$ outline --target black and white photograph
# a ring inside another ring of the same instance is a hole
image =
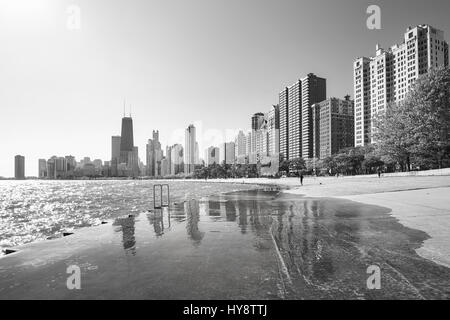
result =
[[[441,0],[0,0],[0,305],[17,300],[145,300],[156,311],[161,301],[175,319],[230,318],[282,319],[271,304],[301,307],[302,301],[353,300],[450,300],[450,69],[449,65],[450,1]]]

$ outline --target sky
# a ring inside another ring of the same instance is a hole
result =
[[[356,57],[374,55],[376,43],[385,48],[402,41],[404,32],[409,25],[429,24],[444,31],[445,38],[449,41],[450,27],[450,2],[446,0],[398,0],[394,1],[334,0],[81,0],[0,0],[0,176],[9,177],[14,176],[14,157],[17,153],[26,157],[26,176],[37,176],[39,158],[73,155],[79,160],[86,156],[108,160],[111,156],[111,135],[120,135],[124,101],[127,115],[130,111],[134,122],[134,139],[141,158],[145,163],[145,145],[154,130],[159,130],[162,144],[184,143],[184,129],[191,123],[196,124],[201,157],[205,148],[231,138],[236,129],[250,129],[251,114],[268,111],[278,100],[278,92],[310,73],[327,78],[327,97],[344,97],[347,93],[353,96],[352,64]],[[378,5],[381,10],[381,30],[369,30],[366,25],[368,5]]]

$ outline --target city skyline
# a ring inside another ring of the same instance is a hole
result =
[[[285,26],[274,31],[263,29],[269,36],[252,29],[248,31],[258,45],[254,50],[244,47],[245,57],[238,61],[233,60],[233,68],[225,74],[225,80],[198,82],[208,94],[199,103],[200,89],[183,81],[195,70],[177,69],[182,78],[163,76],[150,85],[162,88],[151,92],[159,95],[168,93],[161,87],[171,84],[172,93],[177,93],[174,102],[177,106],[167,105],[165,100],[155,101],[145,93],[148,88],[144,80],[151,74],[149,62],[141,56],[150,49],[139,44],[145,32],[128,41],[126,47],[113,54],[120,47],[116,40],[124,40],[125,35],[139,26],[145,30],[146,21],[142,15],[137,16],[136,23],[129,28],[123,24],[130,19],[113,19],[100,13],[101,1],[95,4],[79,1],[84,23],[80,31],[70,32],[56,25],[64,19],[64,1],[52,6],[49,1],[41,1],[46,4],[31,16],[28,8],[9,6],[7,19],[0,19],[6,28],[0,28],[0,38],[6,41],[7,51],[0,53],[3,72],[0,76],[1,91],[4,98],[0,128],[1,144],[3,148],[0,164],[0,176],[11,177],[15,174],[12,160],[17,153],[26,156],[26,176],[38,176],[38,159],[57,155],[72,154],[79,159],[89,156],[110,161],[111,136],[120,133],[118,119],[123,107],[121,101],[125,97],[132,106],[135,123],[135,141],[143,161],[146,141],[150,138],[152,130],[160,130],[162,145],[183,144],[185,127],[190,123],[196,124],[201,121],[204,131],[211,129],[223,132],[227,129],[248,131],[248,117],[255,113],[268,111],[278,100],[278,93],[310,71],[327,79],[327,97],[342,97],[348,93],[353,94],[352,63],[359,56],[371,56],[377,43],[386,48],[399,42],[399,37],[407,27],[427,23],[443,31],[446,38],[450,31],[450,24],[445,17],[450,5],[444,1],[432,2],[437,9],[432,15],[424,10],[426,6],[416,1],[407,1],[408,6],[415,9],[407,14],[400,12],[401,4],[390,10],[390,3],[378,1],[382,11],[382,31],[372,31],[365,28],[367,4],[349,1],[344,4],[327,3],[334,15],[331,20],[342,23],[331,30],[314,32],[318,39],[304,38],[292,46],[301,46],[303,42],[313,45],[321,44],[319,50],[287,51],[278,55],[266,46],[273,45],[276,34],[285,33],[283,39],[291,33]],[[125,67],[126,83],[109,81],[102,85],[91,81],[113,76],[118,70],[110,73],[107,67],[117,57],[121,71]],[[98,43],[99,51],[108,59],[100,64],[100,57],[87,49],[86,44],[100,39],[113,21],[119,25],[108,32],[115,34],[107,41]],[[278,6],[274,3],[262,4],[263,12],[255,17],[255,27],[262,24],[268,14],[280,15]],[[199,54],[197,67],[202,76],[212,76],[207,70],[214,66],[222,70],[217,61],[208,56],[206,68],[200,61],[206,56]],[[222,19],[212,26],[229,40],[236,34],[233,30],[221,29],[225,23]],[[48,52],[37,39],[42,35],[45,43],[53,45],[63,38],[54,55],[47,56]],[[232,46],[223,54],[219,54],[220,45],[214,42],[212,56],[222,61],[231,53]],[[40,83],[38,76],[46,65],[58,83],[48,79]],[[300,4],[306,6],[313,15],[305,21],[321,17],[312,3],[306,1]],[[199,140],[199,149],[203,152],[208,146],[231,141],[232,136],[213,144]],[[61,19],[41,24],[44,20],[39,14],[47,11],[51,18],[63,14]],[[188,29],[195,43],[202,42],[195,30],[205,37],[204,30]],[[123,4],[119,2],[109,4],[115,18]],[[122,61],[127,52],[136,56],[136,62],[129,64]],[[300,9],[299,4],[287,2],[283,14],[290,9]],[[342,22],[343,14],[354,15],[356,21]],[[206,4],[199,0],[186,10],[191,13],[197,6]],[[249,76],[236,80],[236,75],[244,69]],[[244,4],[243,14],[251,12],[252,4]],[[152,3],[160,10],[170,10],[166,5]],[[254,59],[258,52],[264,57],[255,65]],[[171,48],[177,48],[180,43],[164,44]],[[150,5],[139,3],[138,7],[148,9]],[[103,74],[89,80],[93,72]],[[218,10],[222,7],[217,4],[207,4]],[[80,71],[75,82],[69,78]],[[30,48],[39,50],[24,50],[28,40]],[[184,49],[192,47],[189,43],[183,42]],[[137,70],[140,62],[144,67],[142,72]],[[334,32],[344,35],[333,39]],[[177,59],[173,69],[181,67]],[[239,15],[238,24],[246,20]],[[92,53],[93,62],[85,56]],[[184,22],[193,29],[187,18]],[[172,28],[171,35],[179,35]],[[158,40],[163,41],[164,35],[159,35]],[[74,52],[66,52],[65,45]],[[331,51],[337,45],[341,50]],[[198,52],[193,49],[192,58]],[[239,44],[245,39],[238,37]],[[23,25],[25,17],[29,23]],[[34,27],[35,33],[28,34]],[[23,68],[16,69],[22,62]],[[135,11],[125,14],[125,18]],[[320,14],[329,14],[321,10]],[[83,60],[76,55],[84,56]],[[221,121],[216,120],[219,114]]]

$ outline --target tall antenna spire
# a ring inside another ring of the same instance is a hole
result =
[[[129,115],[131,119],[132,111],[131,113],[132,108],[130,103],[130,106]]]
[[[125,105],[126,103],[124,98],[123,105],[123,117],[127,116],[125,114]]]

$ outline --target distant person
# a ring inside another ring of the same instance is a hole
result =
[[[381,170],[378,170],[378,177],[381,178]]]
[[[303,185],[303,180],[304,178],[303,173],[300,173],[300,180],[302,187]]]

